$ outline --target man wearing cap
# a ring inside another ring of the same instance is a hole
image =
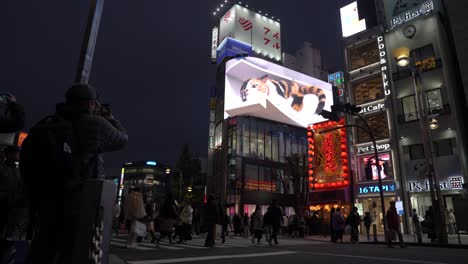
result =
[[[127,144],[127,132],[109,112],[106,116],[96,114],[101,112],[101,106],[96,99],[96,92],[92,86],[78,83],[73,85],[65,92],[65,104],[58,104],[56,113],[43,119],[35,127],[31,129],[29,137],[33,138],[35,132],[41,138],[51,134],[72,137],[69,145],[67,141],[55,143],[63,144],[63,155],[67,153],[71,156],[72,172],[65,175],[58,175],[60,170],[50,170],[49,175],[37,175],[36,167],[63,168],[63,164],[55,164],[53,160],[43,159],[42,163],[47,162],[52,164],[35,164],[41,161],[34,161],[34,157],[40,156],[36,159],[41,160],[40,155],[31,150],[29,158],[26,153],[21,159],[21,173],[31,180],[29,184],[30,194],[35,204],[35,211],[38,216],[38,231],[32,243],[31,256],[33,263],[52,263],[54,259],[60,259],[59,263],[71,263],[70,257],[72,252],[80,211],[80,197],[83,183],[89,179],[104,179],[104,168],[102,153],[120,150]],[[24,150],[28,144],[28,137],[23,144]],[[43,174],[47,174],[47,171],[42,170]]]

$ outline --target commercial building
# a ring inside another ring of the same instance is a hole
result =
[[[344,38],[346,61],[348,102],[363,107],[361,114],[370,126],[377,142],[386,208],[390,200],[401,201],[400,215],[402,225],[407,232],[412,231],[409,212],[414,208],[421,216],[433,205],[434,197],[430,191],[435,189],[431,184],[426,170],[429,158],[434,161],[434,174],[440,182],[439,188],[443,198],[443,209],[454,209],[458,224],[466,221],[466,202],[462,195],[462,184],[467,181],[466,164],[466,139],[467,132],[464,123],[466,112],[466,102],[460,99],[462,85],[458,79],[453,49],[443,18],[447,16],[440,1],[400,1],[384,0],[375,2],[375,9],[379,19],[376,24]],[[355,181],[356,203],[366,211],[372,212],[379,231],[383,231],[379,198],[380,190],[377,186],[377,166],[372,154],[373,148],[369,135],[359,129],[353,129],[351,138],[354,146],[350,150],[352,158],[351,166],[355,172]],[[411,60],[420,73],[427,112],[418,113],[415,83],[409,66],[399,67],[392,52],[401,47],[409,47]],[[421,127],[419,120],[421,113],[432,122],[424,127],[432,139],[432,157],[426,157],[424,151]],[[359,125],[365,125],[357,118],[352,122]]]
[[[264,212],[273,199],[277,199],[286,214],[294,214],[294,208],[297,204],[298,199],[304,200],[308,187],[305,177],[307,146],[306,125],[325,120],[316,114],[321,108],[329,109],[333,98],[330,84],[302,73],[311,65],[305,65],[295,71],[281,65],[281,32],[278,20],[255,12],[247,7],[237,4],[223,11],[219,25],[214,28],[213,43],[221,43],[212,46],[216,51],[213,61],[217,62],[217,76],[210,103],[210,140],[208,154],[208,192],[217,194],[220,200],[229,206],[231,214],[247,212],[251,214],[258,203]],[[293,156],[297,157],[297,170],[303,170],[297,176],[293,174],[288,160]],[[305,95],[299,96],[293,90],[299,87],[316,86],[302,90]],[[298,65],[303,63],[293,58]],[[314,64],[313,69],[322,68]]]

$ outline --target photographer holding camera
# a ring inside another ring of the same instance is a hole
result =
[[[33,127],[23,144],[20,167],[31,198],[36,219],[36,223],[30,259],[34,263],[71,263],[72,254],[80,217],[80,198],[83,191],[83,184],[90,179],[104,179],[103,153],[122,149],[127,144],[127,132],[113,116],[110,112],[103,115],[102,107],[96,99],[96,93],[93,87],[87,84],[76,83],[72,85],[65,93],[65,103],[57,105],[57,110],[55,114],[45,118]]]

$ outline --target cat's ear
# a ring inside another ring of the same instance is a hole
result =
[[[259,78],[262,82],[266,82],[269,78],[269,76],[267,75],[265,75]]]

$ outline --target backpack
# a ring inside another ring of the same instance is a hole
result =
[[[51,115],[41,120],[32,128],[23,143],[20,155],[20,168],[21,174],[24,180],[27,193],[34,199],[39,198],[37,195],[43,197],[49,195],[56,198],[57,192],[67,193],[75,190],[80,183],[79,170],[78,172],[76,159],[74,155],[77,151],[77,142],[72,122],[57,115]]]

